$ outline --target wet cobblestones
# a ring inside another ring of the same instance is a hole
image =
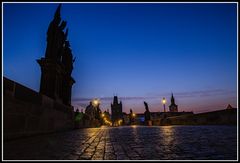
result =
[[[71,131],[38,136],[4,142],[3,160],[7,160],[237,160],[237,126],[158,126],[154,127],[142,126],[127,126],[125,127],[106,127],[96,128],[80,129]]]

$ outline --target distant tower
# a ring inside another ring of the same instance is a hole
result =
[[[226,109],[233,109],[233,108],[229,103]]]
[[[172,112],[178,112],[178,105],[175,104],[175,100],[173,96],[173,95],[172,93],[171,100],[171,105],[169,107],[169,111]]]
[[[118,97],[116,96],[114,96],[113,103],[111,104],[111,108],[112,118],[111,116],[112,122],[113,124],[117,122],[118,121],[123,119],[122,107],[122,103],[121,100],[119,104],[118,101]]]
[[[41,74],[40,93],[41,93],[57,101],[66,105],[71,106],[71,92],[72,86],[75,82],[71,75],[73,67],[73,62],[74,62],[70,47],[69,41],[67,41],[68,29],[64,33],[64,29],[66,26],[66,21],[62,21],[60,15],[61,3],[57,9],[54,16],[53,20],[50,22],[47,33],[47,46],[45,54],[45,58],[38,59],[37,61],[41,68]]]

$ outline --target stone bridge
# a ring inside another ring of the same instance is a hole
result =
[[[141,126],[109,127],[91,128],[79,129],[71,131],[42,135],[26,138],[13,140],[4,142],[4,148],[3,155],[4,160],[91,160],[172,160],[237,160],[237,126],[218,126]]]

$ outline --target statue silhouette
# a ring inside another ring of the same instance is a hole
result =
[[[130,109],[129,119],[130,121],[130,125],[133,121],[133,113],[132,109]]]
[[[47,33],[47,43],[46,54],[46,58],[50,59],[54,61],[60,62],[63,49],[66,38],[66,37],[63,31],[66,26],[67,22],[66,21],[62,21],[61,23],[61,18],[60,14],[61,4],[60,4],[57,9],[54,16],[54,19],[50,22]]]
[[[40,58],[42,59],[37,60],[41,68],[42,72],[41,79],[40,92],[54,99],[59,99],[63,104],[71,106],[71,92],[72,86],[75,82],[71,75],[73,68],[73,63],[75,59],[73,59],[72,51],[71,51],[69,42],[67,39],[68,33],[68,29],[64,32],[67,22],[61,20],[60,12],[61,8],[61,3],[57,8],[55,12],[54,17],[50,23],[47,32],[47,45],[45,54],[45,58]]]
[[[150,120],[151,119],[150,112],[148,106],[148,105],[144,100],[144,103],[146,111],[144,113],[145,118],[145,122]]]
[[[56,50],[57,55],[55,56],[58,58],[56,58],[59,63],[61,61],[61,57],[64,49],[64,45],[66,40],[66,35],[63,31],[66,26],[66,21],[62,21],[62,22],[58,29],[57,30],[56,36],[57,40],[56,39],[57,43],[56,41],[57,46],[56,44],[57,52]]]
[[[69,41],[65,41],[65,45],[64,50],[62,57],[62,62],[65,67],[65,69],[67,73],[67,74],[71,75],[73,68],[73,62],[76,60],[74,59],[73,58],[72,52],[70,48],[70,44]]]
[[[61,21],[60,12],[61,4],[60,4],[57,9],[54,16],[54,19],[50,22],[47,33],[47,43],[46,54],[46,58],[48,58],[54,60],[56,59],[56,54],[55,49],[57,48],[56,45],[57,36],[58,26],[59,25]]]

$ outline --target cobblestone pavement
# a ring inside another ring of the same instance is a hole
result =
[[[3,160],[91,160],[157,160],[203,160],[207,159],[214,160],[237,160],[237,126],[155,126],[151,127],[145,126],[124,126],[122,127],[107,127],[80,129],[71,131],[38,136],[4,142]]]

